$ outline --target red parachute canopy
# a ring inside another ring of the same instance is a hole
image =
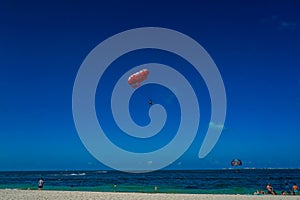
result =
[[[242,161],[239,159],[234,159],[231,161],[231,165],[234,166],[241,166],[242,165]]]
[[[140,70],[140,71],[135,73],[131,75],[130,76],[128,79],[128,84],[132,86],[134,89],[140,86],[142,81],[146,80],[149,73],[149,70],[147,69],[142,69],[144,70]]]

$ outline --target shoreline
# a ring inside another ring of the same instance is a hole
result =
[[[181,194],[159,193],[140,193],[108,192],[100,192],[78,191],[66,191],[44,190],[41,191],[37,190],[30,190],[8,189],[0,189],[0,200],[16,199],[29,200],[41,199],[54,200],[58,199],[69,200],[77,200],[92,199],[107,200],[105,199],[114,200],[139,200],[143,199],[152,200],[204,200],[212,199],[210,200],[247,200],[264,199],[262,200],[271,199],[299,199],[300,196],[286,195],[243,195],[221,194]]]

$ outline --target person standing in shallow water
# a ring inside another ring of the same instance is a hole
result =
[[[298,194],[299,190],[299,188],[296,183],[293,183],[292,190],[292,194],[294,195]]]
[[[276,193],[270,183],[268,183],[266,187],[268,194],[276,195]]]
[[[38,182],[38,190],[42,190],[43,188],[44,183],[44,179],[42,178],[40,178]]]

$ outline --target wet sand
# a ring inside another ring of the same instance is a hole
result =
[[[289,196],[275,195],[277,196],[269,195],[223,195],[201,194],[173,194],[151,193],[123,193],[115,192],[117,193],[109,192],[92,192],[70,191],[50,191],[42,190],[44,191],[32,190],[15,190],[10,189],[6,190],[0,190],[0,200],[63,200],[112,200],[257,200],[265,200],[269,199],[276,200],[289,199],[293,200],[300,199],[300,196]]]

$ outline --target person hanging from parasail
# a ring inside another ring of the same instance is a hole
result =
[[[149,70],[147,69],[143,69],[129,76],[128,80],[128,84],[135,89],[139,87],[140,85],[141,87],[141,83],[146,80],[148,75],[149,75]],[[150,107],[151,106],[153,105],[153,101],[150,99],[148,103],[149,103]]]

